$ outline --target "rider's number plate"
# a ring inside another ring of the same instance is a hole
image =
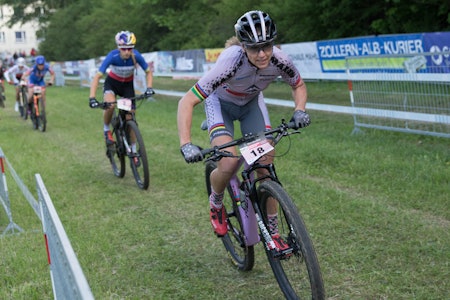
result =
[[[253,163],[261,157],[269,152],[274,149],[273,147],[267,139],[260,139],[244,144],[240,146],[240,151],[242,155],[247,163],[247,164],[251,164]]]
[[[132,109],[132,101],[129,99],[125,99],[125,98],[123,99],[118,99],[117,101],[117,105],[119,109],[127,111],[131,111]]]

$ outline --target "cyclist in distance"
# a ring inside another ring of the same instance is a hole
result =
[[[3,65],[3,61],[4,60],[0,59],[0,82],[2,89],[2,94],[3,100],[1,98],[0,101],[0,105],[1,107],[5,107],[4,101],[6,101],[5,92],[4,82],[5,78],[5,74],[6,70],[4,66]]]
[[[109,52],[102,63],[97,73],[93,78],[90,89],[89,104],[91,108],[99,107],[99,103],[96,99],[96,92],[100,79],[106,74],[108,67],[110,70],[104,82],[103,91],[103,98],[105,102],[114,102],[117,96],[128,98],[136,97],[133,82],[135,70],[138,64],[145,72],[147,88],[145,93],[148,97],[155,93],[152,88],[153,80],[153,73],[141,53],[134,49],[136,42],[136,38],[133,32],[126,31],[116,33],[115,40],[117,48]],[[115,143],[110,129],[110,125],[114,109],[114,104],[103,111],[103,129],[105,140],[107,145],[112,145]],[[135,109],[135,104],[133,100],[133,109]]]
[[[305,109],[307,94],[305,83],[289,57],[278,48],[273,46],[278,32],[275,23],[267,13],[260,11],[249,11],[240,17],[234,27],[239,44],[227,41],[228,47],[223,50],[215,64],[179,101],[177,118],[181,152],[186,162],[191,163],[203,160],[200,148],[191,143],[191,130],[193,109],[197,104],[204,102],[210,142],[212,146],[221,145],[231,141],[234,136],[234,121],[239,121],[242,135],[261,132],[271,128],[268,112],[264,99],[262,91],[279,76],[291,86],[295,107],[291,121],[295,122],[296,129],[310,125],[310,118]],[[222,204],[225,189],[232,175],[237,171],[238,159],[226,157],[217,162],[217,168],[211,173],[210,218],[214,230],[217,236],[224,236],[227,232],[226,214]],[[278,227],[276,203],[274,203],[269,211],[269,228],[278,248],[282,250],[284,242],[276,239]],[[273,160],[273,152],[260,159],[270,164]],[[234,147],[227,150],[237,156],[237,151]]]
[[[46,85],[44,78],[48,72],[50,75],[50,79],[48,83],[49,86],[53,85],[55,78],[55,74],[53,70],[50,66],[46,61],[44,56],[40,55],[35,58],[35,64],[27,71],[22,75],[22,79],[28,81],[28,111],[31,111],[31,107],[33,100],[33,88],[35,85],[45,87]],[[42,89],[42,96],[45,100],[45,89]]]
[[[24,73],[30,70],[30,67],[27,66],[24,58],[23,57],[19,57],[16,62],[16,64],[11,67],[5,72],[4,77],[5,75],[5,80],[10,84],[15,86],[16,92],[16,98],[15,111],[18,111],[19,102],[20,88],[19,83]]]

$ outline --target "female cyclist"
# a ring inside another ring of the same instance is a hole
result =
[[[133,32],[125,31],[116,33],[115,40],[117,48],[109,52],[102,63],[97,73],[93,78],[90,89],[89,106],[94,109],[100,105],[96,98],[96,92],[100,80],[109,68],[110,70],[106,77],[103,88],[103,97],[105,102],[114,102],[117,96],[131,98],[135,96],[135,92],[133,82],[135,69],[139,64],[145,72],[147,87],[145,94],[149,96],[154,94],[152,87],[153,79],[153,75],[151,70],[141,53],[134,49],[136,42],[136,38]],[[105,109],[103,116],[103,129],[105,140],[107,145],[111,145],[115,143],[110,130],[110,125],[114,109],[113,104],[109,108]],[[135,108],[133,102],[133,109]]]
[[[41,55],[36,57],[35,61],[35,65],[23,74],[22,78],[28,82],[28,110],[31,111],[31,107],[33,100],[33,88],[35,85],[45,87],[46,84],[44,79],[47,73],[51,74],[50,75],[50,79],[47,85],[53,85],[55,77],[55,74],[53,70],[50,66],[46,61],[44,56]],[[42,88],[42,98],[45,104],[45,88]]]
[[[233,121],[239,121],[242,135],[261,132],[271,127],[262,91],[279,76],[291,86],[295,107],[292,119],[298,128],[308,126],[310,122],[309,114],[305,112],[307,97],[306,87],[298,71],[288,56],[278,48],[274,46],[274,41],[277,35],[276,25],[267,13],[260,11],[249,11],[239,18],[235,26],[235,32],[240,44],[230,46],[221,53],[214,67],[203,76],[181,99],[178,106],[178,129],[182,154],[187,163],[199,161],[203,159],[200,148],[191,143],[191,134],[192,115],[194,106],[204,101],[209,135],[212,146],[224,144],[232,140],[234,135]],[[212,187],[212,192],[210,196],[210,219],[216,235],[222,236],[227,233],[226,215],[222,205],[223,193],[231,177],[236,170],[238,162],[236,158],[223,158],[218,162],[217,167],[212,173],[210,180]],[[271,232],[277,244],[277,213],[275,205],[269,216],[269,220],[272,225]],[[267,155],[264,159],[269,164],[273,159],[273,155]],[[236,155],[238,151],[234,148],[226,149]],[[280,240],[278,248],[284,248]]]

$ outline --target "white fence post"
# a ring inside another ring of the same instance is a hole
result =
[[[14,233],[16,229],[18,232],[23,232],[23,229],[13,222],[12,214],[10,206],[10,203],[8,195],[8,190],[6,181],[5,170],[5,163],[4,165],[5,158],[4,154],[1,148],[0,149],[0,168],[1,172],[0,177],[0,201],[2,204],[7,215],[9,222],[8,226],[5,229],[2,234],[2,236],[11,231],[13,233]]]

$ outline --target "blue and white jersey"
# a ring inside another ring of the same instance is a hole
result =
[[[25,73],[25,76],[29,75],[28,80],[29,84],[34,85],[45,86],[45,83],[44,78],[48,71],[50,74],[54,74],[53,70],[48,63],[44,63],[44,67],[41,71],[36,64],[29,70]]]
[[[108,53],[101,65],[98,71],[102,74],[106,74],[108,67],[110,70],[108,76],[118,81],[124,82],[128,82],[133,80],[134,76],[135,65],[132,57],[134,56],[137,64],[139,64],[144,71],[147,72],[149,71],[149,67],[141,53],[134,49],[132,51],[133,54],[128,59],[124,59],[120,57],[120,49],[114,49]]]

